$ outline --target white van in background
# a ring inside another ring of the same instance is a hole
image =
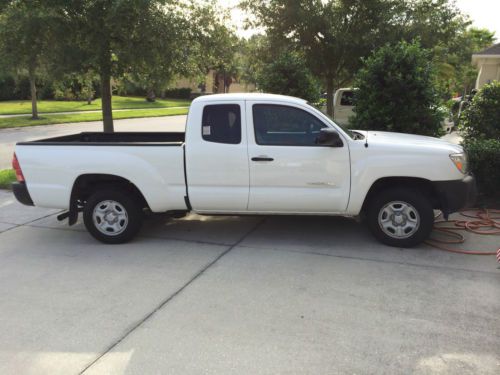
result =
[[[354,89],[350,88],[342,88],[337,90],[334,96],[334,115],[333,120],[338,124],[346,127],[349,123],[349,117],[353,116],[354,112],[353,113],[354,104],[353,106],[354,93]]]
[[[338,124],[344,126],[349,126],[349,117],[354,116],[354,107],[353,102],[355,89],[351,88],[342,88],[337,90],[334,96],[334,115],[333,120]],[[453,116],[451,112],[444,108],[443,111],[446,111],[447,115],[445,117],[442,123],[442,127],[444,132],[448,134],[451,133],[454,127]]]

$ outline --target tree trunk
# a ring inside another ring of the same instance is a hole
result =
[[[103,132],[110,133],[114,132],[113,120],[112,109],[112,100],[111,81],[111,77],[109,73],[101,73],[101,86],[102,104],[103,126]]]
[[[32,68],[30,68],[29,73],[30,89],[31,93],[32,109],[32,119],[35,120],[39,118],[38,116],[37,101],[36,79],[35,74],[35,70]]]
[[[152,88],[147,91],[147,95],[146,100],[149,102],[155,102],[156,98],[155,90]]]
[[[329,79],[327,79],[327,115],[331,117],[333,120],[333,109],[334,89],[333,80]]]

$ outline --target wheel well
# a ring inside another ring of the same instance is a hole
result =
[[[432,185],[431,181],[422,178],[408,177],[384,177],[374,182],[370,188],[366,196],[362,207],[362,211],[365,211],[372,198],[380,191],[388,188],[401,187],[417,189],[430,199],[433,208],[441,208],[439,196]]]
[[[119,189],[135,196],[143,207],[149,207],[146,200],[138,188],[130,181],[122,177],[106,174],[86,174],[78,177],[74,182],[71,197],[70,207],[75,204],[80,205],[85,202],[90,195],[97,190],[105,189],[106,188]]]

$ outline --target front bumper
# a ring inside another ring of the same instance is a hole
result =
[[[31,206],[35,206],[30,195],[27,188],[26,183],[22,182],[14,182],[16,183],[12,183],[12,187],[15,198],[21,203],[25,205]]]
[[[471,175],[468,175],[461,180],[441,181],[435,181],[432,183],[440,201],[441,209],[444,214],[448,214],[459,211],[460,209],[469,208],[475,204],[477,196],[477,190],[475,178]]]

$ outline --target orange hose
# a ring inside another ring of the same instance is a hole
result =
[[[498,251],[470,250],[462,250],[446,246],[452,244],[460,244],[465,242],[465,237],[457,231],[466,231],[477,234],[484,235],[496,235],[500,234],[500,210],[490,209],[469,209],[458,212],[460,215],[470,220],[450,220],[448,221],[442,220],[434,222],[434,231],[438,232],[446,237],[442,239],[430,238],[424,243],[441,250],[460,254],[481,255],[496,255]],[[436,219],[441,215],[439,214]]]

